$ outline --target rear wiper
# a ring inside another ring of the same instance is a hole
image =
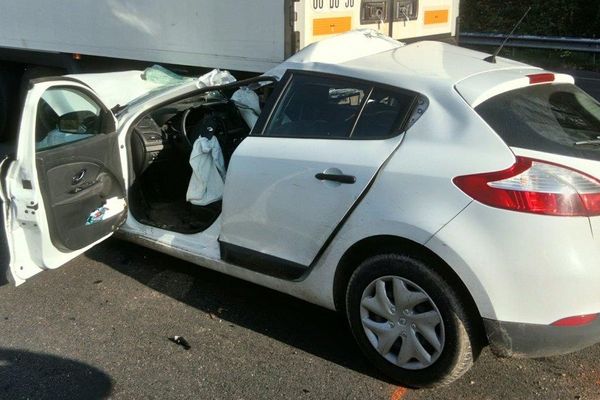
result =
[[[600,136],[598,136],[597,139],[591,140],[579,141],[574,143],[575,146],[588,145],[600,145]]]

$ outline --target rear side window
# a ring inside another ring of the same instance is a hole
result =
[[[344,138],[349,136],[370,90],[370,86],[350,83],[339,80],[309,76],[295,76],[292,81],[264,134],[268,136],[334,138]]]
[[[394,131],[403,126],[406,118],[414,105],[415,97],[413,95],[375,88],[366,104],[359,120],[352,134],[352,138],[363,139],[373,139],[385,137],[389,137]]]
[[[476,110],[489,125],[511,146],[569,156],[600,160],[600,104],[582,90],[573,85],[560,84],[558,85],[537,85],[511,91],[494,97],[478,106]]]
[[[263,136],[303,138],[360,139],[377,139],[388,138],[399,133],[415,104],[416,94],[399,89],[384,89],[369,83],[338,77],[295,74],[277,106],[263,133]]]

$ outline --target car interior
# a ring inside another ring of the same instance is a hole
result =
[[[191,199],[189,193],[192,176],[206,171],[195,171],[197,150],[196,141],[206,138],[204,153],[211,152],[209,139],[217,138],[219,151],[225,171],[236,148],[250,133],[252,126],[244,117],[243,113],[248,106],[232,99],[240,86],[235,84],[228,89],[203,93],[154,110],[141,119],[134,128],[131,138],[131,153],[134,179],[129,196],[129,206],[134,217],[143,224],[183,234],[192,234],[204,231],[216,221],[221,212],[221,201],[197,204]],[[269,124],[264,130],[265,135],[274,136],[336,138],[372,139],[388,137],[395,127],[401,126],[415,100],[414,94],[406,94],[380,89],[371,89],[371,85],[340,82],[325,78],[300,76],[295,77],[290,89],[282,98]],[[251,87],[258,97],[261,111],[272,92],[274,83]],[[221,194],[225,172],[221,176]],[[357,123],[357,118],[362,111],[362,116]],[[202,168],[211,167],[204,163]],[[208,175],[201,180],[208,180]]]
[[[275,79],[263,77],[221,86],[217,89],[208,89],[151,110],[141,117],[130,131],[130,174],[132,178],[128,196],[129,209],[137,221],[143,224],[182,234],[200,233],[213,225],[220,215],[227,168],[235,150],[250,133],[275,86]],[[109,112],[98,105],[98,101],[77,90],[57,88],[47,91],[40,101],[37,112],[36,144],[40,181],[55,189],[45,201],[53,207],[54,225],[58,231],[78,229],[99,234],[70,236],[57,234],[61,248],[80,248],[113,229],[116,219],[106,205],[110,200],[113,208],[125,215],[113,202],[125,196],[124,184],[118,177],[121,167],[119,158],[107,156],[117,154],[118,140],[114,127],[106,129]],[[261,127],[264,135],[303,138],[338,138],[365,139],[386,138],[402,125],[415,100],[414,94],[389,91],[366,84],[319,77],[299,75],[289,84],[267,126]],[[77,141],[77,158],[72,146],[62,146]],[[64,163],[63,153],[69,155],[70,162]],[[106,159],[91,156],[100,152]]]
[[[226,169],[237,146],[249,135],[251,128],[242,116],[240,111],[244,106],[235,102],[231,99],[238,86],[227,89],[203,93],[160,108],[143,117],[134,128],[131,137],[131,155],[134,178],[129,197],[129,204],[132,214],[140,223],[183,234],[192,234],[204,231],[216,221],[221,211],[221,200],[204,205],[196,205],[188,201],[187,194],[193,172],[190,160],[194,143],[200,138],[217,139]],[[273,82],[263,85],[254,85],[253,90],[259,97],[262,109],[272,91]]]

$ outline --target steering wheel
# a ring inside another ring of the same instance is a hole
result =
[[[190,147],[191,149],[193,146],[193,144],[190,139],[188,135],[187,128],[187,123],[188,117],[192,110],[191,108],[186,110],[183,114],[181,121],[181,126],[180,128],[186,141]]]

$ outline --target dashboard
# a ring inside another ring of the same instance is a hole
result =
[[[185,109],[171,107],[159,110],[143,118],[134,128],[131,143],[133,168],[136,175],[142,175],[151,165],[161,162],[183,160],[187,163],[192,150],[193,144],[200,136],[209,137],[216,136],[222,149],[226,165],[234,151],[244,138],[248,136],[250,130],[243,120],[238,110],[232,101],[217,101],[188,103]]]

